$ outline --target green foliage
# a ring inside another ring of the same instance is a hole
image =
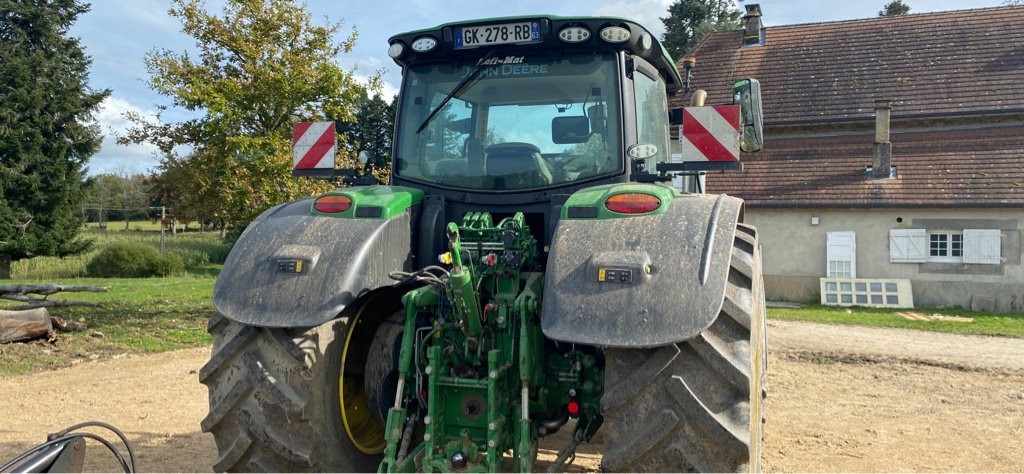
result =
[[[163,256],[153,247],[137,242],[120,242],[108,245],[95,256],[87,265],[87,272],[90,276],[101,277],[130,278],[140,278],[156,276],[166,276],[181,272],[184,268],[182,258],[173,252]]]
[[[768,315],[769,319],[797,320],[840,325],[854,325],[914,329],[946,333],[1002,336],[1024,338],[1024,314],[1004,314],[977,312],[961,309],[928,309],[924,308],[906,309],[825,306],[814,304],[798,309],[768,307]],[[902,317],[896,312],[912,311],[928,315],[936,314],[972,318],[972,322],[964,322],[938,319],[934,320],[913,320]]]
[[[733,30],[741,27],[741,13],[738,9],[734,0],[676,0],[668,9],[669,16],[661,19],[665,28],[665,32],[661,41],[673,59],[677,59],[682,57],[696,46],[706,36],[712,32]]]
[[[109,91],[93,91],[88,88],[88,68],[91,62],[76,38],[67,37],[68,29],[88,7],[73,0],[0,0],[0,130],[0,277],[9,278],[10,262],[38,255],[71,255],[88,249],[88,241],[78,238],[81,222],[74,212],[81,198],[85,163],[99,148],[101,138],[98,126],[89,123],[99,104],[109,95]]]
[[[183,263],[185,267],[191,268],[204,266],[210,264],[210,255],[207,253],[196,249],[186,248],[173,250],[169,254],[175,256]]]
[[[884,6],[883,9],[878,12],[879,17],[894,16],[901,16],[909,14],[911,8],[901,0],[892,0]]]
[[[150,142],[163,152],[161,194],[174,201],[162,203],[175,208],[179,218],[220,221],[243,227],[261,212],[278,203],[325,191],[329,184],[290,177],[292,126],[296,121],[351,120],[353,110],[365,92],[352,73],[342,70],[337,63],[340,55],[351,52],[357,37],[355,30],[339,44],[334,40],[342,24],[315,25],[304,5],[292,0],[225,0],[221,15],[206,11],[202,0],[174,0],[169,14],[182,22],[184,32],[196,39],[195,55],[155,49],[146,56],[150,88],[171,99],[173,106],[202,115],[180,123],[153,123],[136,114],[128,116],[137,126],[120,140],[125,143]],[[182,144],[192,150],[188,156],[179,156],[174,150]],[[379,85],[379,77],[370,78],[374,88]]]

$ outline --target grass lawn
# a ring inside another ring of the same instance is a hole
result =
[[[869,326],[912,329],[959,334],[1002,336],[1024,338],[1024,314],[1002,314],[979,312],[952,308],[936,309],[919,308],[905,309],[809,305],[799,309],[779,308],[769,307],[767,313],[769,319],[806,321],[831,324]],[[934,320],[921,321],[908,319],[895,313],[911,311],[925,315],[959,316],[974,319],[969,322]]]
[[[57,299],[88,301],[102,303],[100,308],[73,307],[49,309],[51,315],[84,323],[87,327],[85,331],[68,333],[58,331],[55,343],[42,340],[0,345],[0,375],[15,374],[64,367],[86,360],[115,357],[126,354],[148,353],[203,346],[211,343],[205,327],[208,319],[213,312],[212,297],[214,281],[220,265],[212,265],[195,270],[198,275],[176,277],[141,279],[61,279],[58,283],[71,285],[110,286],[109,293],[60,293],[50,298]],[[13,280],[5,283],[51,283],[55,280]]]
[[[180,256],[186,268],[182,274],[164,278],[116,279],[86,278],[86,264],[106,246],[116,242],[139,242],[159,249],[160,235],[159,230],[125,230],[112,221],[107,231],[88,227],[81,236],[93,241],[92,249],[82,255],[64,258],[42,257],[16,261],[12,266],[13,280],[0,283],[50,283],[110,287],[109,293],[66,293],[54,295],[51,299],[77,300],[101,303],[99,308],[74,307],[49,309],[51,315],[85,324],[87,330],[80,332],[58,332],[54,341],[36,341],[0,345],[0,375],[28,372],[63,367],[85,360],[115,357],[122,355],[164,351],[208,345],[211,341],[206,332],[206,322],[213,311],[212,296],[215,279],[230,249],[230,244],[220,239],[217,233],[191,233],[165,236],[165,250]],[[0,306],[15,307],[15,302],[2,302]],[[138,223],[141,228],[149,221]]]

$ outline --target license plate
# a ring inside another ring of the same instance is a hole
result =
[[[539,20],[530,22],[511,23],[454,28],[455,49],[463,49],[494,45],[528,43],[535,43],[541,41]]]

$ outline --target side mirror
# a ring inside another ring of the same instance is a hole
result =
[[[745,79],[735,83],[733,89],[734,94],[733,105],[740,105],[741,110],[740,117],[742,132],[740,147],[743,152],[757,152],[762,148],[763,138],[763,122],[760,85],[756,79]]]
[[[573,144],[586,142],[590,136],[590,121],[587,117],[581,116],[572,116],[570,117],[557,117],[553,118],[551,123],[552,133],[552,142],[556,144]]]
[[[369,152],[365,151],[360,151],[357,156],[358,160],[361,164],[365,166],[368,162],[370,162],[372,157],[371,156]]]

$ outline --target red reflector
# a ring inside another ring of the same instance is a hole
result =
[[[347,211],[352,206],[352,200],[348,196],[342,195],[325,195],[316,199],[313,205],[314,209],[323,213],[339,213]]]
[[[575,415],[579,413],[579,404],[575,401],[570,401],[567,406],[568,410],[571,415]]]
[[[637,193],[628,193],[611,196],[605,202],[605,207],[612,212],[627,214],[638,214],[651,212],[657,209],[661,206],[661,200],[652,195]]]

